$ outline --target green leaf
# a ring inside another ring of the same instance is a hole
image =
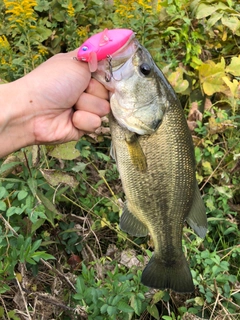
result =
[[[13,310],[12,310],[8,312],[8,317],[13,320],[22,320],[17,316],[15,315],[15,311]]]
[[[38,239],[40,240],[36,240],[32,245],[31,252],[33,252],[39,248],[41,244],[42,240],[43,239]]]
[[[29,179],[28,177],[27,183],[34,197],[36,196],[37,190],[37,180],[31,177]]]
[[[224,232],[223,234],[225,235],[229,235],[228,234],[237,232],[237,228],[235,227],[228,227]]]
[[[2,211],[6,211],[7,207],[6,203],[4,201],[0,201],[0,210]]]
[[[55,257],[50,254],[49,254],[44,251],[38,251],[34,253],[31,257],[33,259],[38,262],[39,262],[40,259],[48,260],[51,259],[55,259]]]
[[[82,162],[78,162],[77,161],[76,166],[72,167],[72,171],[77,172],[83,172],[85,169],[87,165],[86,163]]]
[[[112,304],[113,306],[118,304],[118,302],[123,298],[121,296],[117,295],[113,298]]]
[[[107,311],[108,315],[111,316],[115,315],[117,312],[117,308],[112,306],[108,306]]]
[[[8,193],[6,189],[4,187],[0,187],[0,199],[5,198],[6,197]]]
[[[28,194],[29,193],[24,190],[20,190],[22,191],[18,192],[18,196],[17,196],[19,201],[20,201],[27,197]]]
[[[199,163],[202,159],[202,153],[200,148],[199,147],[195,147],[194,152],[195,150],[195,158],[197,163]]]
[[[134,309],[125,302],[124,301],[120,301],[117,306],[118,309],[126,313],[130,313],[134,311]]]
[[[153,304],[156,304],[158,302],[164,297],[165,293],[164,291],[160,290],[154,294],[153,299]]]
[[[83,277],[81,276],[80,275],[77,279],[76,284],[76,288],[77,292],[83,295],[86,289],[86,288]]]
[[[100,309],[101,314],[106,313],[107,312],[108,304],[106,304],[102,305],[102,307]]]
[[[47,219],[38,219],[37,221],[33,223],[31,229],[31,233],[33,233],[39,228],[43,225],[46,220]]]
[[[38,190],[37,193],[38,198],[39,198],[46,209],[46,215],[48,219],[48,220],[54,227],[54,220],[55,218],[59,218],[60,214],[56,208],[50,200],[46,197]]]
[[[43,212],[39,211],[34,211],[30,213],[29,216],[30,221],[34,224],[36,224],[38,222],[39,218],[46,220],[47,220],[47,217]]]
[[[1,283],[0,290],[0,294],[3,294],[7,291],[11,290],[11,289],[7,284]]]
[[[149,305],[147,306],[147,310],[150,314],[152,316],[156,319],[159,320],[160,318],[158,310],[156,306],[157,305],[152,304],[154,305]],[[171,317],[170,319],[172,320]]]
[[[142,311],[142,303],[141,299],[137,298],[137,296],[132,296],[131,303],[131,307],[133,308],[135,313],[140,316]]]
[[[21,215],[24,210],[24,208],[14,207],[14,206],[7,209],[7,214],[6,212],[7,217],[9,217],[15,214],[20,215]]]

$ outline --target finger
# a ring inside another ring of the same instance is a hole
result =
[[[94,95],[100,98],[108,100],[109,98],[109,91],[100,83],[96,80],[92,78],[91,79],[87,88],[85,91],[90,94]]]
[[[72,119],[73,125],[79,130],[87,132],[92,132],[96,131],[96,129],[100,127],[101,123],[101,118],[97,115],[96,114],[80,110],[78,110],[74,112]]]
[[[75,110],[77,110],[86,111],[97,115],[101,117],[104,116],[110,112],[110,105],[108,101],[106,100],[90,94],[88,93],[83,92],[79,98],[79,99],[75,105]]]

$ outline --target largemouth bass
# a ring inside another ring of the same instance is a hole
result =
[[[149,232],[154,242],[154,253],[142,274],[142,283],[147,286],[160,289],[170,289],[182,293],[195,291],[190,270],[182,249],[182,231],[185,220],[191,226],[200,237],[204,237],[207,230],[207,223],[204,205],[197,184],[195,174],[195,164],[193,143],[181,105],[174,91],[154,62],[149,52],[134,39],[129,45],[128,54],[99,62],[99,69],[92,75],[112,91],[110,101],[112,113],[110,117],[110,127],[112,138],[113,155],[116,161],[126,198],[120,222],[121,229],[133,236],[146,236]]]

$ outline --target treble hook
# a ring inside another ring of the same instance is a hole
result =
[[[109,65],[109,73],[106,72],[105,75],[105,80],[106,82],[110,82],[112,77],[113,77],[112,67],[111,63],[112,57],[113,56],[107,55],[107,61]]]
[[[109,55],[108,54],[107,59],[109,66],[109,74],[105,73],[105,78],[106,82],[110,82],[111,80],[112,77],[115,81],[119,81],[122,80],[122,76],[120,79],[116,79],[113,75],[113,70],[111,62],[112,61],[112,57],[113,56]]]

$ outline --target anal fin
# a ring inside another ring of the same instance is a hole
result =
[[[196,184],[195,190],[194,194],[193,203],[190,211],[186,219],[187,222],[191,227],[197,234],[199,237],[204,238],[207,232],[207,219],[205,206],[200,193],[197,183]]]
[[[146,236],[148,234],[148,230],[146,226],[130,212],[127,206],[127,203],[125,203],[123,210],[123,212],[120,218],[120,229],[124,231],[131,235],[135,236],[142,237]]]

